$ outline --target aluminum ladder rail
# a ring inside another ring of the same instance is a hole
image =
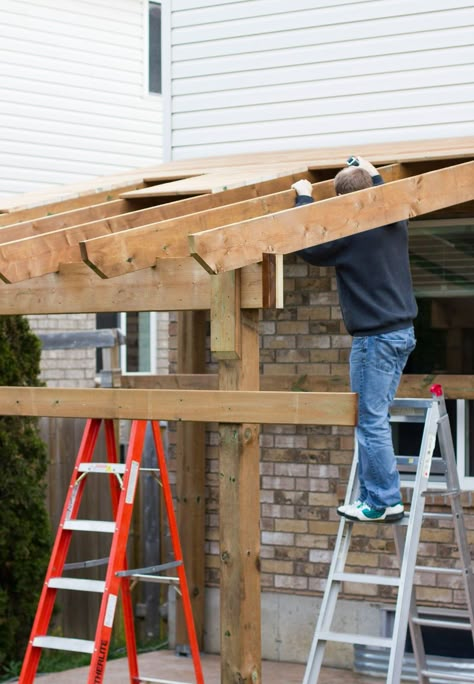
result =
[[[127,570],[126,548],[142,457],[147,420],[132,420],[129,445],[124,463],[119,464],[113,420],[104,419],[107,463],[94,462],[93,458],[102,419],[88,419],[86,425],[65,501],[64,506],[19,679],[19,684],[33,684],[43,649],[63,650],[91,654],[87,684],[101,684],[104,677],[119,592],[121,593],[130,683],[168,681],[139,676],[131,590],[131,578],[141,573]],[[60,589],[65,590],[100,593],[102,596],[94,640],[47,635],[57,593]],[[188,588],[185,575],[159,423],[152,421],[153,437],[176,561],[170,565],[177,569],[196,679],[196,684],[204,683]],[[86,483],[91,475],[105,475],[109,478],[113,521],[79,519],[78,515]],[[103,533],[111,535],[112,539],[108,558],[65,565],[73,533]],[[103,564],[107,565],[105,580],[64,577],[64,570],[91,567]],[[150,569],[158,571],[163,568]]]
[[[394,401],[393,407],[416,411],[411,417],[408,412],[402,419],[406,422],[424,422],[424,428],[418,457],[397,457],[398,463],[415,465],[417,471],[413,482],[402,482],[402,486],[413,486],[411,510],[401,521],[389,524],[393,527],[397,554],[400,562],[400,576],[391,576],[345,572],[345,566],[350,548],[353,525],[357,523],[341,517],[332,560],[302,684],[317,684],[324,657],[325,646],[328,641],[389,648],[390,654],[386,684],[400,684],[407,629],[409,627],[414,649],[418,678],[420,684],[429,684],[433,678],[462,682],[474,682],[474,678],[466,678],[465,674],[438,672],[427,666],[421,630],[422,625],[468,629],[474,638],[474,579],[460,496],[459,480],[456,467],[454,449],[444,397],[440,385],[431,387],[432,399],[402,399]],[[468,620],[460,626],[459,622],[418,617],[414,584],[415,572],[433,571],[440,572],[439,568],[416,565],[418,549],[423,519],[428,517],[450,518],[453,524],[460,558],[460,568],[445,568],[441,570],[462,577],[466,596]],[[339,594],[344,581],[397,588],[397,599],[392,637],[385,637],[339,632],[331,629]],[[450,514],[424,513],[426,496],[441,494],[450,499],[451,509]],[[356,447],[347,489],[345,503],[349,503],[357,499],[358,489],[357,472],[358,468]],[[432,458],[438,438],[441,458]],[[433,485],[433,476],[437,478],[436,489]],[[381,525],[377,522],[364,524]]]

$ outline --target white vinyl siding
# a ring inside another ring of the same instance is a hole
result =
[[[0,77],[1,91],[0,114],[0,195],[33,191],[57,184],[67,184],[102,175],[108,175],[139,167],[155,165],[162,161],[162,96],[148,94],[147,71],[147,24],[148,2],[142,0],[3,0],[0,6]]]
[[[171,158],[176,159],[234,153],[448,137],[472,135],[474,116],[474,5],[466,0],[455,0],[448,5],[440,0],[370,0],[358,2],[351,0],[295,0],[290,3],[272,0],[254,0],[213,3],[202,0],[174,0],[171,14]]]

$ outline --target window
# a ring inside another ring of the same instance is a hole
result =
[[[96,328],[119,328],[126,337],[126,344],[120,347],[120,365],[122,373],[133,373],[156,374],[157,322],[157,316],[155,312],[118,313],[96,314]],[[97,350],[97,372],[102,371],[102,359],[101,350]]]
[[[140,312],[120,314],[120,328],[124,333],[126,337],[126,343],[121,350],[121,364],[122,372],[127,373],[156,373],[156,313]]]
[[[161,3],[153,2],[148,2],[148,88],[150,93],[162,94],[162,69],[161,40]]]

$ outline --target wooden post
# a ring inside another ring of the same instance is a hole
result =
[[[177,424],[176,477],[177,511],[178,524],[197,637],[201,649],[203,644],[205,581],[205,555],[204,551],[205,535],[205,424],[196,422]],[[206,339],[206,312],[179,312],[178,317],[178,346],[177,371],[183,373],[203,373],[205,369]],[[178,595],[177,604],[176,647],[179,652],[187,652],[189,642],[181,602]]]
[[[260,514],[259,457],[259,426],[248,424],[220,424],[219,470],[220,528],[220,606],[221,684],[234,684],[238,682],[256,684],[261,683],[261,617],[260,594]],[[219,361],[219,389],[236,390],[259,389],[259,356],[258,311],[242,310],[240,320],[240,340],[241,358],[228,359],[229,349],[224,350],[228,357]]]

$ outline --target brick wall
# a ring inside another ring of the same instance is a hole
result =
[[[95,349],[76,349],[72,350],[43,350],[41,357],[41,380],[51,387],[93,387],[94,383],[96,363],[96,356]],[[90,330],[95,330],[95,314],[51,314],[49,315],[32,315],[28,317],[31,329],[34,333],[68,332]]]

